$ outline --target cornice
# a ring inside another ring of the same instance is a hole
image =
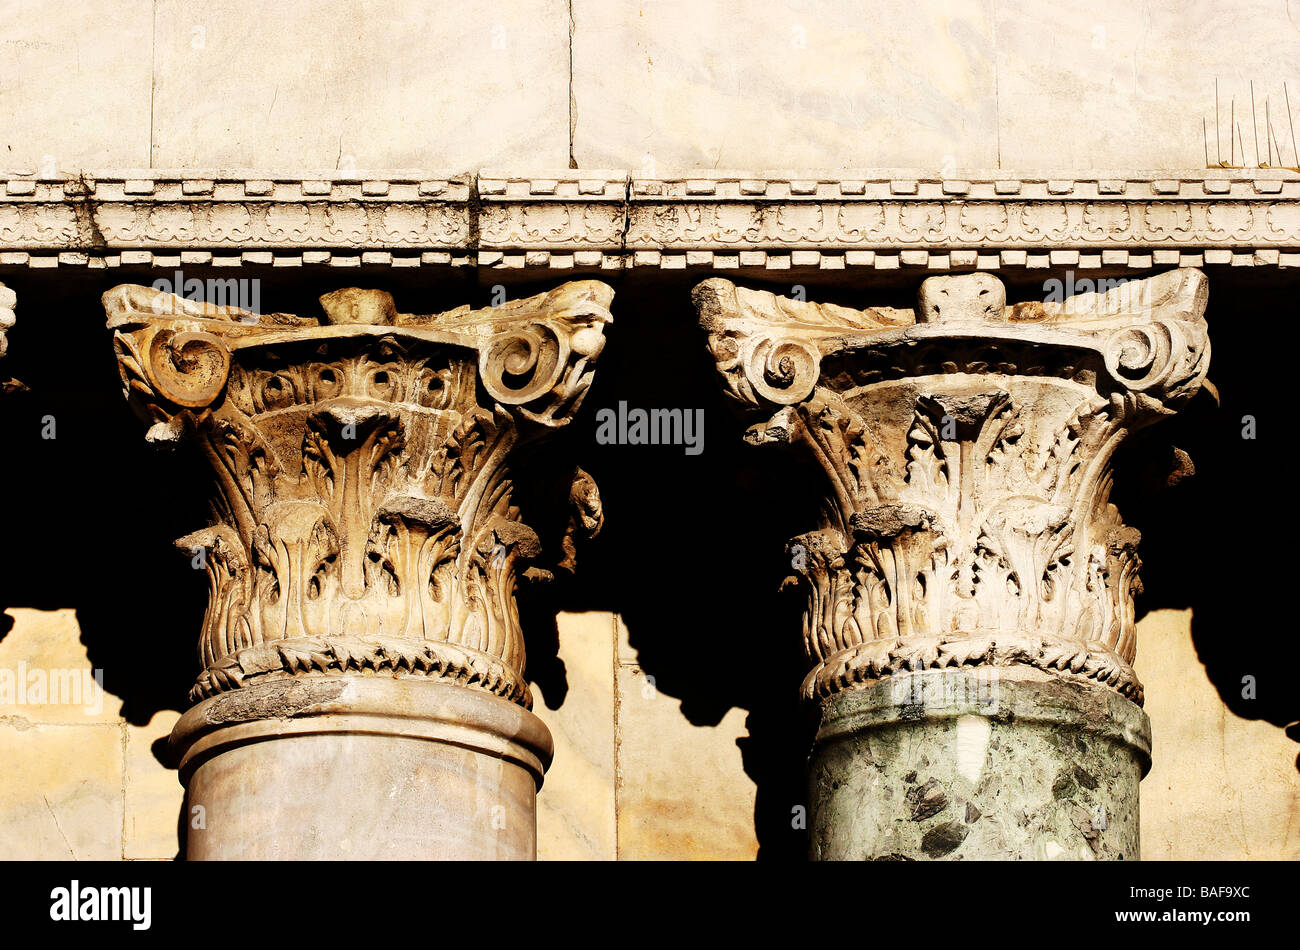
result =
[[[575,170],[527,176],[488,171],[473,175],[437,175],[420,171],[351,172],[171,171],[149,168],[46,178],[0,172],[0,270],[57,267],[111,268],[124,266],[469,267],[491,270],[619,271],[626,269],[772,271],[795,269],[929,271],[1247,266],[1300,267],[1300,173],[1284,169],[1031,173],[959,171],[948,177],[919,171],[887,170],[817,173],[708,172],[647,179],[625,171]]]

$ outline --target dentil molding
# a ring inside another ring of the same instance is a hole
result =
[[[61,267],[110,268],[126,266],[448,267],[603,272],[640,268],[757,272],[915,269],[919,271],[1247,266],[1300,267],[1300,174],[1272,169],[1036,174],[957,172],[951,177],[901,170],[782,174],[742,172],[656,178],[620,171],[570,170],[532,175],[498,173],[440,176],[419,172],[181,172],[150,169],[52,177],[0,173],[0,269]]]

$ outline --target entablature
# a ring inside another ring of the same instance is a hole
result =
[[[652,179],[624,171],[576,170],[528,175],[489,171],[444,176],[421,171],[351,172],[192,171],[137,170],[47,177],[0,173],[0,270],[58,267],[110,268],[126,266],[445,267],[500,271],[615,272],[629,270],[712,270],[773,276],[782,271],[1029,271],[1066,268],[1133,271],[1169,267],[1300,267],[1300,174],[1290,169],[1248,169],[1018,174],[1006,171],[958,171],[951,177],[916,171],[874,170],[819,173],[699,172]]]

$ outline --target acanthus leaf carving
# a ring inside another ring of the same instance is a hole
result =
[[[0,284],[0,357],[4,356],[7,350],[8,342],[6,332],[16,323],[14,309],[17,301],[16,294],[4,284]]]
[[[814,699],[903,670],[1016,663],[1095,681],[1141,701],[1141,687],[1131,667],[1135,654],[1133,595],[1140,590],[1137,532],[1124,526],[1110,498],[1112,454],[1128,433],[1179,409],[1204,383],[1209,358],[1204,274],[1178,270],[1062,302],[1008,304],[1002,283],[987,274],[931,278],[922,283],[915,311],[855,309],[788,300],[712,278],[697,287],[694,297],[725,389],[744,414],[757,417],[746,433],[748,441],[801,447],[825,473],[822,525],[791,542],[806,595],[804,641],[811,667],[803,694]],[[770,355],[780,349],[814,355],[787,378],[799,385],[773,388]]]
[[[17,299],[14,291],[0,283],[0,357],[4,356],[8,348],[7,331],[16,323],[15,310]],[[24,391],[27,387],[22,382],[16,379],[6,379],[0,378],[0,392],[7,393]]]
[[[386,292],[349,289],[322,296],[322,318],[209,307],[137,286],[118,286],[103,296],[127,398],[150,425],[151,439],[194,436],[217,474],[216,523],[177,542],[208,571],[210,598],[199,645],[204,671],[190,694],[195,701],[225,690],[290,676],[356,673],[435,677],[490,691],[527,706],[532,702],[523,675],[525,653],[515,596],[520,576],[537,576],[542,543],[515,503],[511,466],[578,411],[600,353],[612,290],[587,280],[493,309],[426,315],[399,314]],[[587,510],[600,508],[594,485],[587,477]],[[572,562],[572,540],[564,538],[556,555]]]

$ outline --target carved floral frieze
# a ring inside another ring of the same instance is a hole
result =
[[[217,266],[427,266],[617,270],[632,267],[759,270],[923,267],[934,271],[1029,267],[1300,266],[1300,178],[1288,170],[1260,169],[1242,173],[1222,171],[1093,174],[1083,179],[975,171],[960,179],[916,172],[869,170],[830,177],[711,172],[705,178],[643,178],[625,171],[563,170],[552,175],[362,176],[333,172],[314,178],[148,170],[44,179],[0,176],[0,268],[201,264]]]
[[[1300,237],[1300,210],[1293,202],[1245,201],[1198,202],[1170,200],[978,200],[918,201],[913,199],[841,200],[830,201],[662,203],[632,206],[626,244],[631,250],[669,248],[678,245],[704,249],[767,247],[798,249],[900,249],[938,245],[948,248],[1046,248],[1219,246],[1246,243],[1255,246],[1284,246]]]

